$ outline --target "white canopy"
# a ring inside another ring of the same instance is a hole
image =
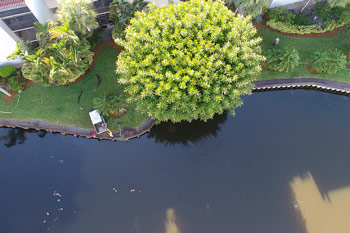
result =
[[[98,111],[96,110],[91,111],[89,112],[90,118],[92,122],[94,125],[98,123],[102,122],[102,119]]]

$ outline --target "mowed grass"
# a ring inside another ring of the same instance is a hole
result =
[[[32,86],[15,97],[14,101],[9,103],[0,98],[0,111],[10,111],[15,107],[20,94],[20,99],[18,107],[10,114],[0,113],[0,118],[4,119],[19,120],[43,120],[50,123],[75,126],[90,129],[94,129],[88,114],[93,107],[93,98],[104,94],[108,95],[113,93],[117,94],[123,92],[124,86],[117,83],[118,78],[115,65],[117,59],[118,53],[115,49],[109,46],[105,46],[101,50],[94,69],[82,80],[76,84],[68,86],[45,86],[41,84],[32,85]],[[129,104],[127,113],[119,118],[105,117],[109,128],[113,131],[119,131],[119,123],[122,129],[125,127],[133,128],[143,123],[148,117],[140,114],[135,110],[135,104]],[[98,82],[96,74],[102,77],[101,85],[97,86]],[[78,101],[78,97],[83,90],[79,105]]]
[[[311,58],[314,52],[319,51],[339,49],[345,53],[350,51],[350,29],[346,27],[343,31],[337,34],[330,38],[310,38],[306,37],[302,38],[297,38],[285,36],[265,29],[258,29],[258,34],[263,40],[261,44],[262,50],[265,51],[274,46],[272,44],[277,36],[280,40],[278,47],[286,47],[295,48],[299,52],[300,60],[300,65],[293,70],[287,73],[283,72],[279,72],[264,70],[262,72],[257,78],[257,80],[262,80],[278,78],[303,77],[309,76],[322,78],[337,81],[350,82],[350,69],[345,69],[340,72],[331,75],[327,74],[310,74],[305,67],[306,60]]]

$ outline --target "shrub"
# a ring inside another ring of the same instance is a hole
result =
[[[296,67],[298,66],[299,62],[300,59],[299,54],[295,49],[287,48],[281,49],[273,48],[269,50],[268,50],[266,54],[266,64],[270,69],[281,72],[288,72],[292,70]]]
[[[99,113],[105,116],[108,116],[108,110],[109,110],[106,96],[104,95],[99,97],[94,97],[93,100],[93,107],[99,111]]]
[[[21,90],[23,86],[21,84],[17,79],[16,77],[11,77],[9,80],[9,84],[11,88],[13,91],[17,91]]]
[[[295,15],[289,12],[287,8],[280,6],[274,9],[268,9],[265,16],[267,20],[274,20],[278,22],[281,22],[293,24],[292,23],[295,17]]]
[[[309,18],[302,14],[298,14],[294,19],[293,25],[294,24],[299,26],[303,26],[310,25],[311,21],[310,18]]]
[[[125,98],[123,94],[119,94],[121,95],[112,95],[107,98],[108,105],[109,111],[109,112],[114,113],[118,113],[122,112],[126,110]]]
[[[315,52],[311,60],[311,68],[320,73],[323,73],[334,74],[338,72],[346,67],[346,57],[343,52],[337,49],[335,49],[335,50],[327,52],[328,51],[319,52],[321,51]]]
[[[108,116],[109,112],[112,113],[118,113],[122,112],[126,110],[125,99],[123,94],[119,94],[121,95],[110,95],[108,96],[104,95],[99,97],[95,97],[93,100],[93,107],[99,111],[102,115],[107,116]]]
[[[329,23],[326,27],[322,27],[321,25],[317,24],[302,26],[293,25],[289,24],[286,24],[282,22],[277,22],[274,20],[270,20],[265,24],[276,30],[286,33],[302,34],[321,33],[333,30],[334,29],[342,26],[346,23],[338,21],[333,21]]]
[[[126,84],[126,92],[130,94],[129,101],[137,104],[137,110],[156,120],[178,122],[199,119],[205,121],[212,118],[216,113],[221,114],[227,109],[233,114],[236,107],[242,105],[241,95],[250,94],[254,85],[253,81],[261,71],[260,63],[263,59],[259,45],[261,39],[255,36],[256,30],[252,24],[250,17],[245,17],[239,14],[236,15],[226,7],[222,1],[204,0],[192,0],[159,8],[154,4],[150,5],[148,13],[138,12],[127,28],[125,40],[117,40],[125,49],[119,54],[117,64],[117,72],[120,76],[119,83]]]
[[[10,65],[7,65],[0,68],[0,77],[4,78],[8,78],[12,76],[16,71],[16,68],[14,66]]]
[[[90,48],[91,50],[95,48],[96,45],[100,43],[101,39],[104,34],[104,29],[102,28],[98,28],[96,29],[95,29],[86,37],[88,42],[90,43],[91,48]]]

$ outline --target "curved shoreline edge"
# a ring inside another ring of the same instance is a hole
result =
[[[48,122],[40,120],[18,120],[0,119],[0,127],[19,128],[27,129],[44,130],[50,132],[83,137],[104,140],[120,141],[127,140],[138,137],[150,131],[156,121],[148,117],[146,121],[134,129],[126,128],[121,132],[113,132],[114,137],[110,137],[106,132],[93,138],[91,135],[92,130],[73,126],[48,123]],[[334,92],[340,94],[350,94],[350,83],[329,80],[311,77],[305,77],[303,78],[284,78],[254,81],[255,85],[253,89],[254,92],[263,91],[287,89],[301,89],[310,88],[328,92]]]
[[[323,79],[322,78],[306,77],[301,78],[284,78],[264,80],[260,80],[253,82],[256,84],[252,91],[262,91],[282,89],[289,89],[296,88],[300,89],[311,88],[329,92],[335,92],[339,94],[350,94],[350,83],[343,82]]]
[[[101,134],[94,137],[91,136],[93,129],[88,129],[67,125],[54,124],[41,120],[18,120],[0,119],[0,127],[17,128],[28,129],[43,130],[54,133],[60,133],[63,135],[71,135],[77,137],[83,137],[91,139],[107,140],[118,141],[125,141],[134,138],[139,137],[144,134],[150,131],[154,124],[155,124],[155,120],[149,118],[144,122],[135,128],[129,129],[131,128],[125,128],[120,132],[113,132],[114,137],[110,137],[106,132]]]

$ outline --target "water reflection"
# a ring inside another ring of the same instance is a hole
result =
[[[0,136],[0,142],[3,141],[4,141],[4,145],[9,148],[18,144],[24,144],[27,139],[27,134],[32,133],[37,133],[37,135],[41,138],[45,137],[47,133],[46,131],[39,131],[39,132],[35,130],[26,130],[19,128],[10,128],[6,131],[6,135],[2,136]]]
[[[295,177],[291,183],[291,186],[295,196],[296,203],[294,207],[299,210],[305,222],[306,228],[308,233],[327,233],[331,232],[346,233],[350,232],[350,223],[349,219],[350,213],[350,188],[348,187],[335,190],[329,192],[323,197],[315,181],[310,173],[308,173],[303,177]]]
[[[217,136],[217,133],[220,131],[222,123],[223,125],[227,119],[227,112],[222,113],[224,114],[219,115],[215,115],[213,119],[207,121],[207,122],[196,120],[198,121],[176,123],[166,122],[154,126],[148,135],[148,138],[154,138],[156,143],[162,143],[166,145],[182,144],[186,145],[190,142],[194,143],[211,135],[213,136]]]
[[[167,216],[165,224],[165,229],[166,229],[165,233],[181,233],[176,223],[176,219],[175,210],[171,208],[167,210],[166,215]]]

